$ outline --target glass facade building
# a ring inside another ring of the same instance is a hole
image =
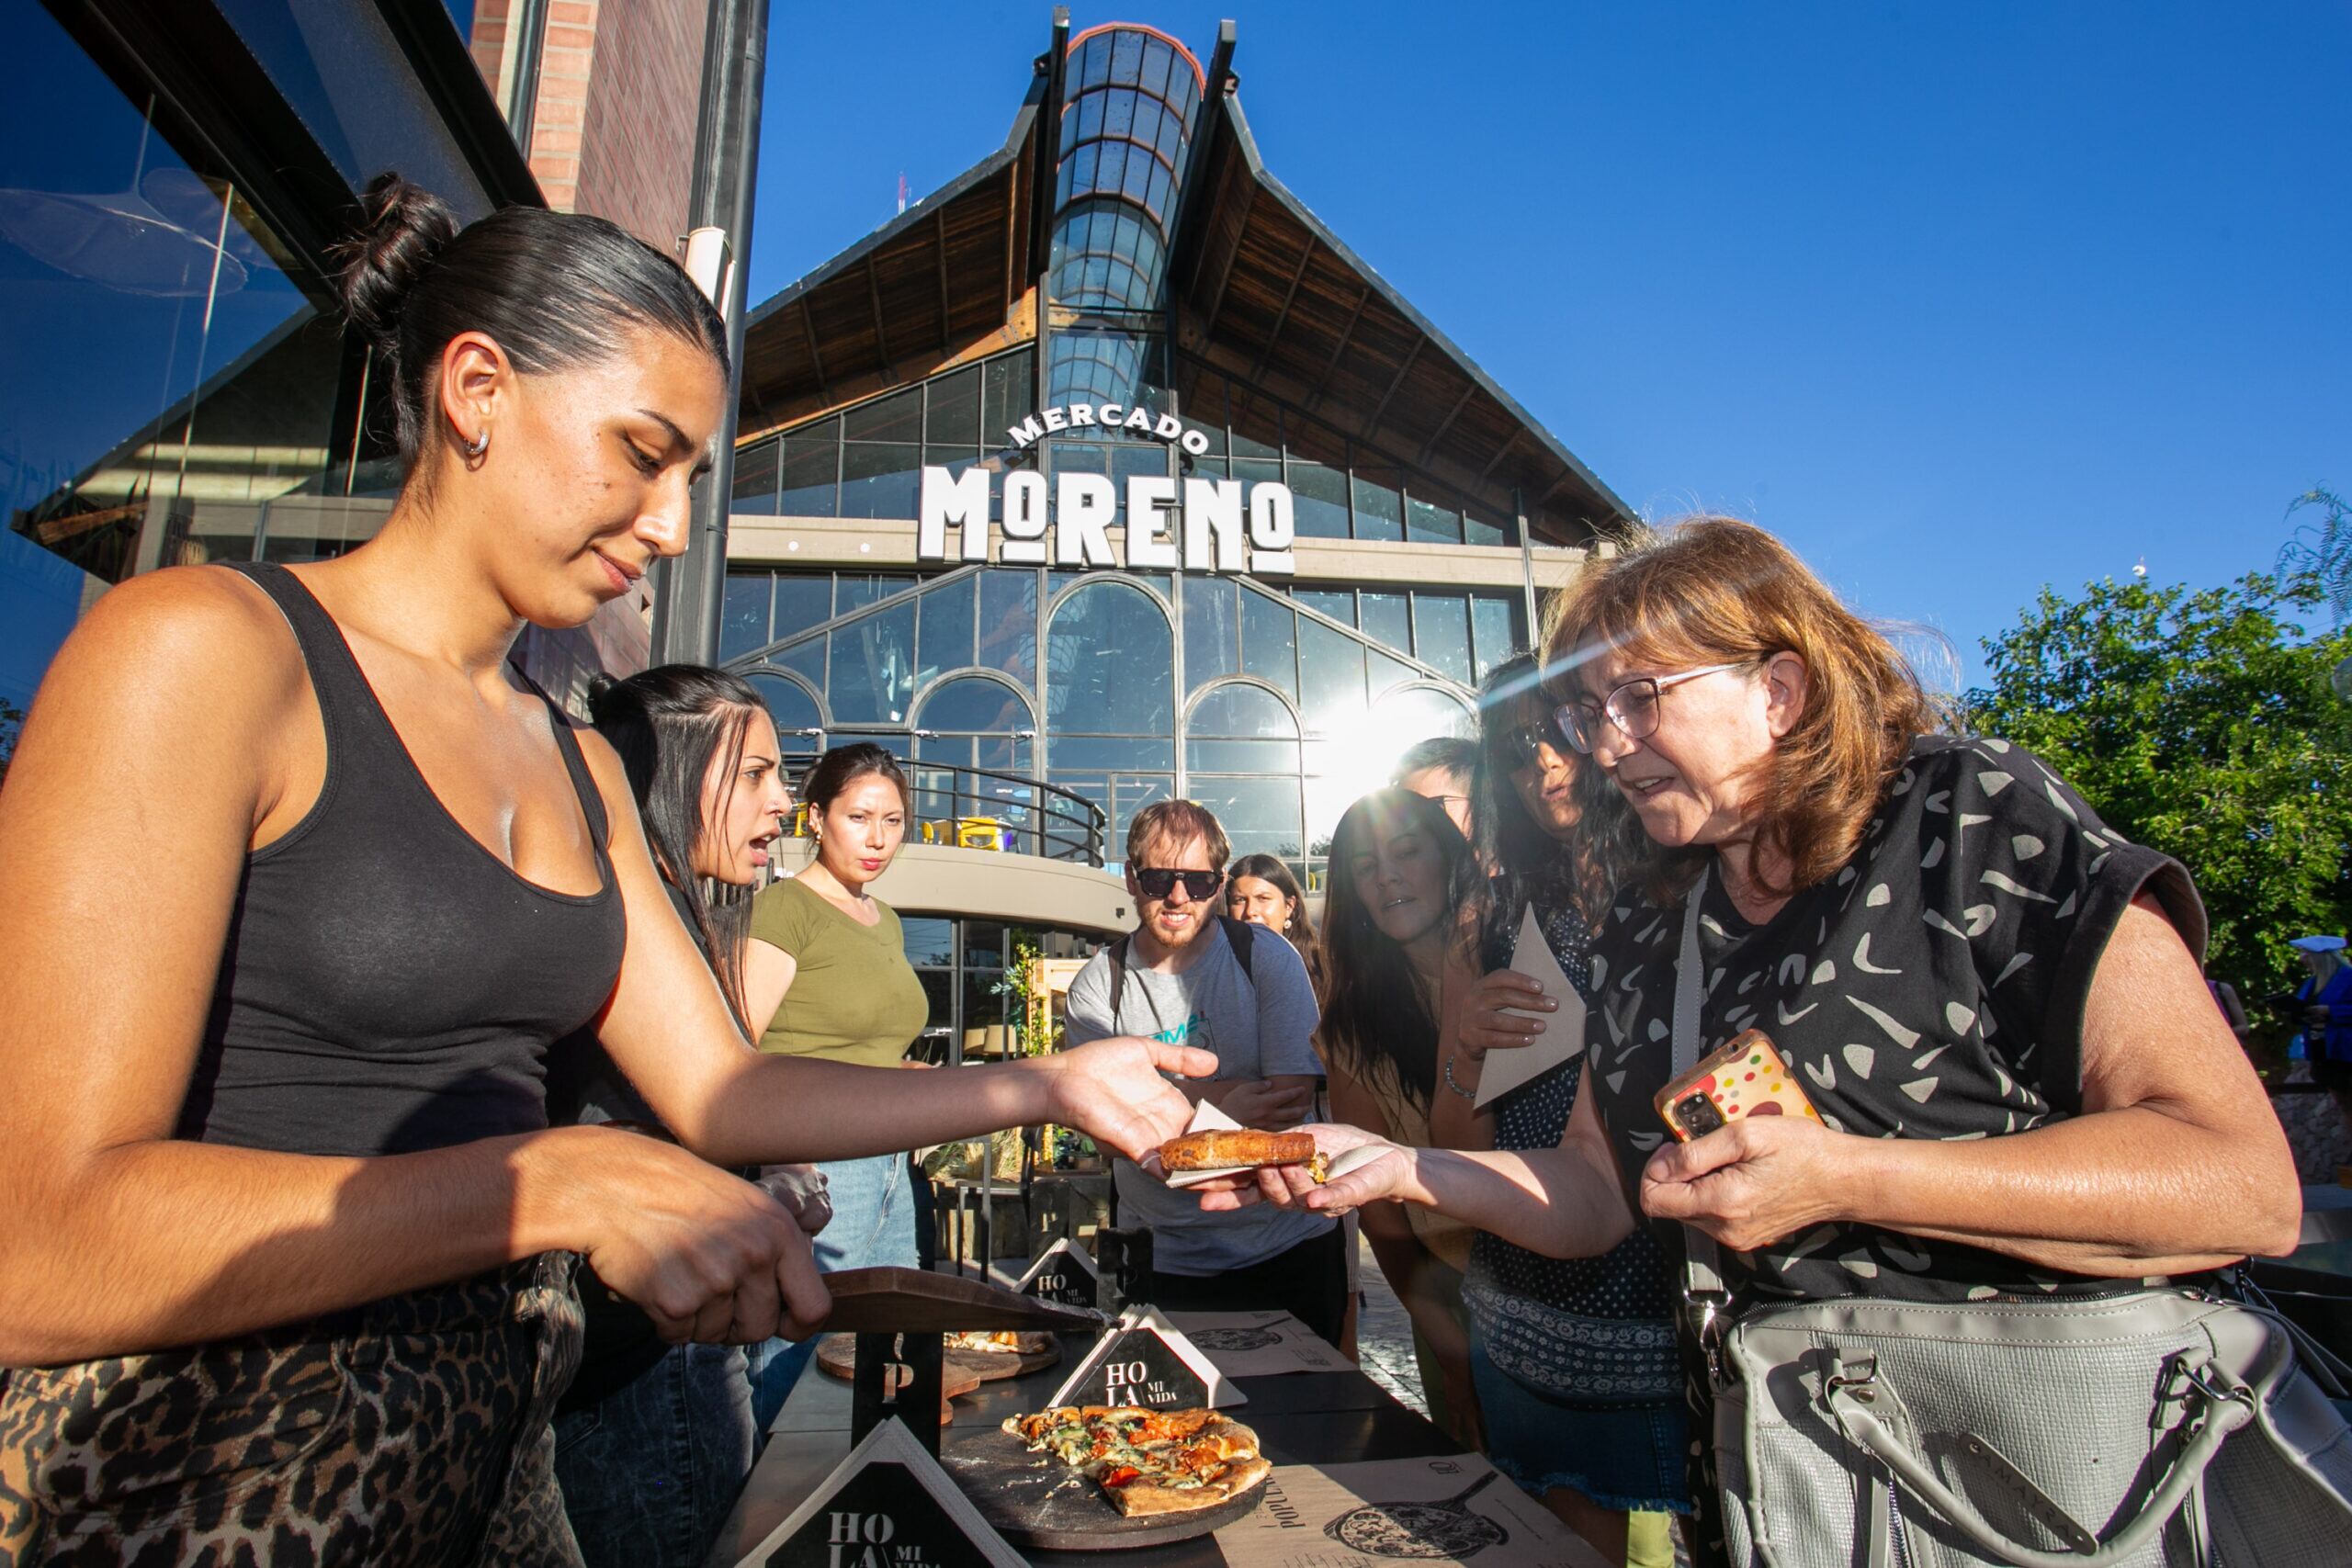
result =
[[[1241,852],[1272,852],[1315,874],[1338,816],[1412,740],[1466,728],[1477,680],[1531,637],[1531,621],[1623,506],[1262,171],[1233,85],[1229,34],[1208,62],[1156,28],[1116,23],[1056,43],[1002,152],[752,313],[719,658],[766,693],[793,750],[870,739],[914,760],[1025,773],[1092,799],[1108,816],[1113,860],[1136,809],[1178,795],[1210,806]],[[1107,479],[1107,531],[1123,563],[1148,523],[1129,508],[1229,483],[1246,515],[1270,486],[1285,497],[1297,538],[1293,570],[1233,572],[1007,562],[1003,550],[1007,491],[1030,473],[1067,507],[1066,475]],[[926,496],[978,468],[988,470],[992,554],[922,559],[911,549]]]

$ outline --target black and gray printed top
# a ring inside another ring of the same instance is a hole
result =
[[[1844,869],[1796,896],[1761,928],[1739,918],[1716,875],[1708,876],[1701,909],[1702,1056],[1749,1026],[1768,1033],[1828,1127],[1863,1136],[1968,1140],[2024,1131],[2079,1111],[2083,1014],[2095,968],[2127,905],[2145,887],[2157,897],[2194,953],[2203,953],[2206,918],[2187,872],[2174,860],[2116,836],[2061,777],[2025,750],[2003,740],[1920,737]],[[1603,919],[1590,963],[1595,997],[1587,1040],[1601,1112],[1630,1179],[1667,1136],[1652,1101],[1668,1078],[1682,908],[1657,906],[1628,890]],[[1751,1254],[1724,1254],[1726,1283],[1754,1298],[1821,1299],[1860,1294],[1932,1303],[2018,1292],[2130,1289],[2131,1283],[2038,1269],[1992,1252],[1858,1224],[1822,1224]]]
[[[1678,1403],[1681,1396],[1665,1261],[1650,1232],[1638,1227],[1609,1253],[1595,1258],[1551,1258],[1484,1232],[1476,1235],[1462,1293],[1489,1363],[1517,1382],[1557,1402],[1600,1407]],[[1558,1145],[1575,1105],[1584,1060],[1578,1055],[1497,1100],[1494,1147],[1503,1150],[1547,1149]],[[1537,919],[1553,955],[1571,983],[1590,1001],[1589,958],[1593,935],[1576,910],[1536,901]],[[1511,963],[1510,941],[1503,938],[1488,942],[1482,965],[1490,972]],[[1525,904],[1506,895],[1501,907],[1514,918],[1495,922],[1503,931],[1514,931]]]

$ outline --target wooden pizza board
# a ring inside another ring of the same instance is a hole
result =
[[[943,1433],[940,1461],[958,1487],[1005,1540],[1017,1548],[1062,1551],[1109,1551],[1162,1545],[1204,1536],[1255,1510],[1266,1488],[1262,1483],[1239,1497],[1197,1512],[1138,1517],[1124,1516],[1097,1483],[1050,1455],[1030,1452],[1018,1438],[992,1426]]]
[[[1103,1313],[1039,1301],[983,1281],[907,1268],[870,1268],[829,1274],[823,1279],[834,1305],[824,1325],[828,1330],[858,1332],[1035,1330],[1098,1333],[1110,1320]]]
[[[1061,1359],[1058,1344],[1050,1342],[1043,1351],[1026,1354],[947,1349],[943,1354],[943,1390],[946,1398],[959,1397],[977,1390],[981,1382],[1019,1376],[1051,1367]],[[832,1333],[820,1339],[815,1358],[820,1370],[845,1382],[854,1378],[855,1335]]]

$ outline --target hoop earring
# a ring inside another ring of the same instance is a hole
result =
[[[472,439],[465,442],[461,449],[465,460],[469,468],[478,467],[485,457],[490,443],[490,432],[485,428]]]

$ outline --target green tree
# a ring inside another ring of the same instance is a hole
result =
[[[2026,745],[2069,779],[2119,832],[2179,858],[2196,877],[2212,924],[2208,971],[2254,998],[2274,989],[2292,967],[2289,938],[2310,931],[2344,931],[2352,918],[2352,706],[2334,696],[2328,674],[2352,649],[2352,631],[2311,632],[2294,617],[2326,603],[2326,583],[2309,570],[2284,579],[2256,574],[2209,591],[2102,581],[2069,600],[2045,589],[2015,628],[1985,642],[1993,683],[1967,695],[1972,728]]]

